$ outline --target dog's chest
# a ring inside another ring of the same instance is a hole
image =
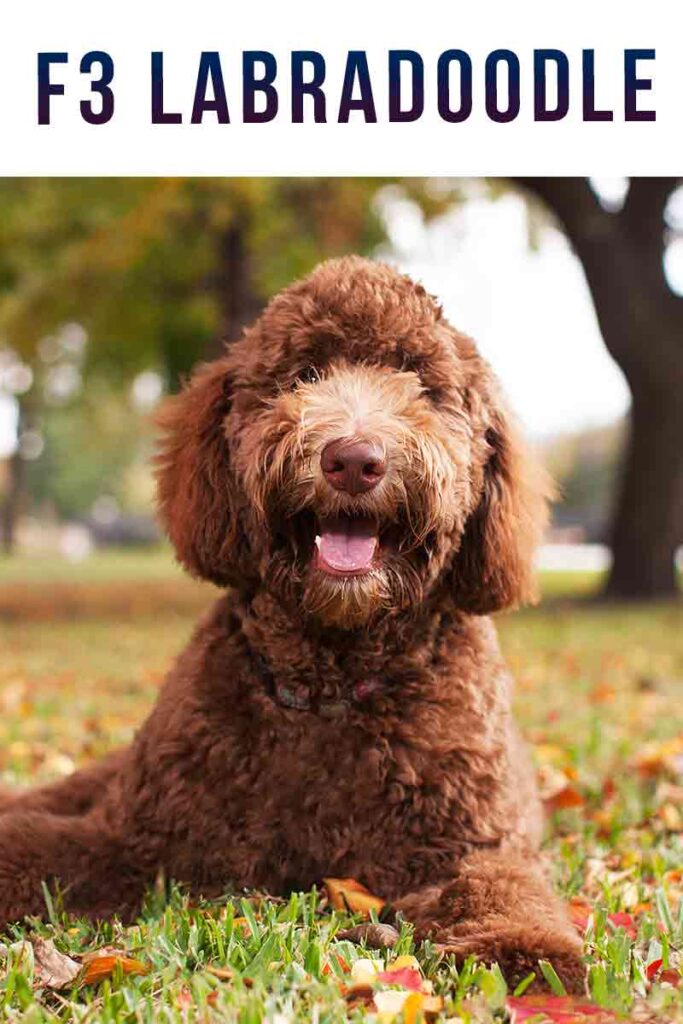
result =
[[[372,719],[363,723],[361,715],[352,713],[327,721],[309,712],[289,711],[278,716],[277,726],[269,730],[267,740],[271,755],[257,782],[259,814],[265,830],[317,864],[327,874],[337,861],[365,855],[372,861],[385,856],[388,849],[409,849],[467,832],[487,797],[480,764],[473,763],[459,737],[456,723],[448,720],[446,708],[437,715],[432,708],[430,714],[413,712],[412,720],[382,728]]]

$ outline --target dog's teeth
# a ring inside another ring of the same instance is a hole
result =
[[[321,537],[320,535],[316,535],[315,540],[315,544],[318,549],[320,548],[321,544]]]

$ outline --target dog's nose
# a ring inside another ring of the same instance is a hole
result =
[[[375,443],[366,440],[350,438],[341,438],[327,444],[321,453],[321,467],[326,480],[336,489],[355,496],[375,488],[387,471],[384,453],[381,447]]]

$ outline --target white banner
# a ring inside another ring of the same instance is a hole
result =
[[[648,4],[606,0],[557,5],[543,0],[489,0],[485,3],[412,2],[352,0],[336,5],[307,1],[261,0],[246,5],[196,0],[190,5],[124,0],[104,8],[87,0],[39,1],[6,11],[0,41],[0,174],[346,175],[675,174],[681,171],[680,141],[683,64],[671,0],[650,0]]]

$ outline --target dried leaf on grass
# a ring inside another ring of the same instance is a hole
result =
[[[573,786],[568,784],[543,800],[544,807],[548,813],[553,813],[559,810],[581,807],[585,802],[584,798],[578,790]]]
[[[655,980],[669,984],[676,988],[681,982],[681,974],[676,970],[669,968],[662,970],[663,960],[661,957],[650,962],[646,968],[646,973],[647,979],[651,982]]]
[[[645,744],[632,760],[633,765],[641,776],[647,778],[655,778],[661,775],[668,774],[679,778],[683,773],[683,733],[675,738],[660,742],[653,742]]]
[[[587,929],[590,917],[593,913],[594,909],[590,904],[580,899],[574,899],[568,902],[568,909],[570,920],[579,933],[583,934]],[[607,920],[614,928],[622,928],[632,938],[636,937],[638,929],[638,924],[633,914],[622,911],[607,914]]]
[[[351,969],[351,984],[339,987],[350,1009],[374,1006],[382,1023],[392,1021],[401,1014],[403,1022],[415,1022],[438,1014],[444,1008],[443,998],[432,995],[432,983],[422,975],[418,960],[409,954],[398,957],[385,968],[381,960],[361,959],[355,962]]]
[[[419,992],[393,989],[376,992],[374,996],[374,1004],[379,1014],[382,1019],[390,1020],[400,1014],[402,1015],[403,1024],[415,1024],[418,1020],[437,1015],[443,1008],[444,1003],[442,997],[429,995]]]
[[[404,967],[397,970],[387,970],[378,974],[378,981],[393,985],[399,986],[405,990],[418,992],[423,990],[424,980],[419,970],[411,967]]]
[[[58,951],[52,941],[38,938],[33,941],[34,963],[34,985],[38,988],[65,989],[73,986],[81,970],[81,965],[70,957]]]
[[[616,1024],[618,1018],[611,1012],[585,999],[568,996],[539,995],[509,997],[506,1002],[512,1024],[522,1024],[533,1021],[533,1024]]]
[[[339,954],[334,954],[323,964],[322,971],[323,976],[337,973],[346,974],[350,973],[351,967],[344,957]],[[337,971],[333,965],[336,964]]]
[[[328,899],[333,908],[339,910],[347,910],[369,917],[372,910],[379,913],[385,905],[385,901],[369,892],[370,891],[354,879],[346,878],[339,879],[335,878],[324,878],[323,880]]]
[[[46,988],[57,990],[96,984],[112,976],[117,969],[128,975],[145,975],[149,969],[144,963],[128,956],[125,951],[113,950],[98,951],[86,954],[78,961],[56,949],[52,941],[38,938],[32,942],[34,961],[34,987],[39,988]]]
[[[79,981],[79,985],[89,985],[96,984],[109,977],[118,969],[125,975],[144,975],[148,973],[149,967],[137,959],[131,958],[121,951],[102,953],[84,954],[82,971]]]
[[[223,968],[210,965],[206,965],[205,971],[219,980],[228,982],[240,977],[240,976],[229,968]],[[248,977],[241,977],[241,983],[247,988],[252,988],[254,983],[252,978]]]
[[[368,948],[375,949],[393,948],[399,940],[399,933],[392,925],[370,922],[339,931],[336,936],[337,939],[346,940],[358,944],[364,943]]]

